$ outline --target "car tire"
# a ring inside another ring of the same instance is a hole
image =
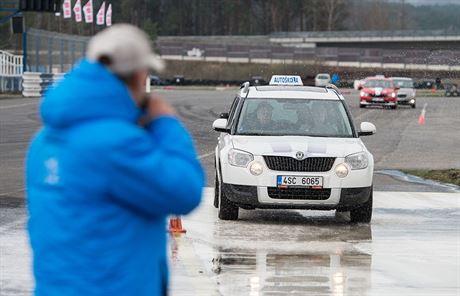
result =
[[[219,182],[219,187],[218,196],[220,197],[218,203],[218,215],[219,219],[224,220],[237,220],[238,218],[238,214],[239,210],[238,206],[234,205],[226,196],[223,190],[222,189],[222,182]]]
[[[366,108],[366,105],[362,104],[360,104],[360,108]]]
[[[373,201],[373,188],[371,187],[370,195],[368,199],[364,204],[359,207],[352,210],[350,210],[350,221],[353,223],[370,223],[371,219],[372,219]]]
[[[410,106],[414,109],[416,108],[416,103],[414,103]]]
[[[217,170],[215,174],[215,178],[214,195],[214,201],[213,203],[215,208],[218,208],[219,204],[219,184]]]

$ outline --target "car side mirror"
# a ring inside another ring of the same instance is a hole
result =
[[[360,84],[357,89],[360,90],[364,89],[363,88]]]
[[[369,122],[362,122],[360,125],[360,131],[358,132],[358,136],[367,136],[375,134],[376,130],[376,129],[375,125]]]
[[[218,118],[220,119],[216,119],[213,123],[212,126],[215,131],[220,132],[229,133],[230,131],[229,127],[228,129],[227,126],[228,120],[224,118]]]
[[[229,113],[220,113],[219,116],[219,118],[228,119],[229,117]]]
[[[398,85],[396,88],[395,86],[395,90],[399,90],[400,88]]]

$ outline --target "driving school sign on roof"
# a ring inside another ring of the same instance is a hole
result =
[[[302,86],[303,84],[302,80],[301,80],[300,76],[286,75],[273,75],[271,78],[269,85],[298,85]]]

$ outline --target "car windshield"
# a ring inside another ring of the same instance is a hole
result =
[[[262,135],[266,136],[283,135],[313,136],[320,137],[353,137],[351,125],[344,106],[342,102],[338,100],[288,99],[251,99],[249,98],[245,100],[237,126],[236,133],[240,135]]]
[[[371,80],[366,80],[364,85],[365,87],[374,88],[378,87],[381,88],[392,88],[393,86],[390,80],[379,80],[373,79]]]
[[[402,80],[394,79],[393,81],[395,85],[396,86],[402,88],[413,88],[414,86],[413,81],[411,80]]]
[[[317,78],[320,79],[328,79],[330,78],[326,75],[318,75]]]

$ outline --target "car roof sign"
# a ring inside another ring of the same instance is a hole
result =
[[[269,85],[292,85],[303,86],[303,83],[300,77],[301,76],[289,75],[273,75],[271,78]]]

